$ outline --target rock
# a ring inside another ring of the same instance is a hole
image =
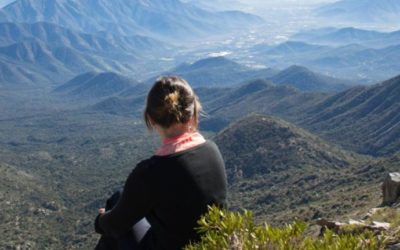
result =
[[[390,223],[383,222],[379,222],[373,221],[372,227],[378,230],[385,231],[389,230],[391,225],[390,224]]]
[[[383,199],[382,205],[385,206],[390,206],[397,202],[399,200],[400,194],[400,173],[389,173],[382,185]]]
[[[363,219],[366,220],[370,218],[377,213],[383,210],[385,208],[374,208],[370,209]]]
[[[388,248],[390,249],[388,250],[400,250],[400,243],[396,243],[398,244],[392,245]]]
[[[348,223],[344,223],[332,221],[330,221],[323,219],[318,219],[316,222],[317,225],[321,226],[320,236],[324,234],[326,229],[332,230],[334,232],[338,234],[349,233],[353,233],[362,232],[366,230],[369,230],[377,234],[383,231],[386,231],[390,229],[390,224],[388,223],[379,222],[373,221],[372,224],[367,224],[367,222],[366,221],[354,220],[350,219]],[[353,226],[351,230],[349,230],[348,226],[351,226],[349,225]]]

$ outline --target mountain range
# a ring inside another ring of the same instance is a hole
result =
[[[12,75],[5,71],[1,72],[2,76],[1,78],[7,81],[11,78],[14,85],[20,83],[40,86],[61,81],[66,78],[71,77],[78,73],[83,73],[89,71],[105,71],[110,68],[120,72],[136,72],[132,65],[107,57],[101,56],[91,52],[83,52],[70,47],[50,47],[46,44],[36,39],[21,42],[2,47],[0,47],[0,54],[1,62],[6,67],[13,64],[20,68],[22,72],[11,71]],[[39,81],[36,79],[44,79]],[[28,76],[25,78],[21,77]]]
[[[36,23],[37,22],[49,22],[60,26],[87,33],[95,34],[100,32],[104,32],[127,36],[137,35],[150,36],[177,42],[176,36],[181,40],[190,40],[197,36],[203,36],[212,33],[222,32],[247,25],[257,25],[263,20],[256,16],[236,11],[224,12],[210,12],[199,8],[187,3],[183,3],[177,0],[136,0],[132,1],[126,0],[111,1],[99,0],[84,1],[70,0],[17,0],[0,10],[0,22]]]
[[[361,83],[381,81],[397,75],[400,69],[397,59],[400,55],[399,47],[400,41],[395,45],[382,48],[372,48],[357,44],[349,44],[342,46],[332,46],[312,44],[290,41],[279,45],[258,50],[262,45],[255,46],[250,53],[254,60],[263,65],[269,65],[273,68],[280,68],[287,67],[291,65],[302,65],[310,68],[315,71],[322,72],[331,76],[335,77],[355,80]]]
[[[400,14],[400,5],[399,1],[395,0],[343,0],[323,6],[316,10],[316,14],[321,17],[328,19],[334,19],[337,21],[341,20],[344,21],[351,21],[361,23],[396,23]]]
[[[190,0],[186,0],[182,2],[187,2],[197,6],[201,8],[215,11],[220,10],[220,11],[225,10],[238,10],[246,6],[246,5],[237,0]]]
[[[354,87],[336,94],[308,93],[303,93],[293,87],[272,85],[271,82],[259,81],[251,82],[240,87],[222,90],[214,94],[220,97],[216,100],[209,100],[205,98],[205,107],[209,110],[208,116],[202,123],[202,128],[217,131],[222,129],[230,123],[243,117],[250,113],[259,113],[277,116],[288,120],[321,136],[327,140],[342,146],[347,149],[361,153],[375,156],[390,155],[400,150],[400,142],[398,138],[400,103],[398,92],[400,87],[400,77],[396,77],[369,87],[363,86]],[[200,98],[211,91],[199,91]]]
[[[327,45],[340,46],[344,46],[350,44],[357,44],[368,47],[377,48],[382,48],[387,47],[392,45],[396,45],[400,44],[400,31],[386,32],[382,32],[371,30],[367,30],[359,29],[352,27],[345,28],[338,29],[334,28],[324,28],[315,30],[303,31],[293,35],[290,39],[294,41],[298,41],[315,44]]]
[[[44,0],[17,0],[0,9],[0,66],[2,70],[0,74],[0,85],[7,86],[17,86],[22,84],[36,86],[44,86],[63,82],[67,79],[88,72],[96,72],[111,71],[121,74],[135,75],[135,79],[142,79],[149,77],[149,72],[161,72],[164,65],[172,64],[162,58],[174,58],[176,46],[170,44],[185,43],[189,40],[195,40],[205,36],[222,35],[241,28],[262,23],[262,19],[256,16],[236,11],[215,12],[204,10],[193,5],[175,0],[164,1],[158,0],[137,0],[133,1],[121,0],[112,3],[108,1]]]
[[[302,92],[337,92],[351,87],[348,81],[337,79],[313,72],[301,66],[293,66],[281,71],[276,71],[271,69],[255,70],[242,65],[223,57],[214,57],[200,60],[192,64],[184,64],[164,74],[180,75],[195,87],[212,118],[205,120],[202,126],[207,129],[216,130],[228,124],[230,119],[257,110],[271,114],[275,114],[279,110],[290,110],[289,106],[296,110],[297,102],[303,101],[302,108],[325,95],[317,93],[313,95]],[[115,114],[132,114],[132,110],[138,110],[140,114],[144,103],[145,94],[143,90],[147,86],[151,86],[156,78],[152,78],[146,82],[143,89],[134,89],[123,91],[117,96],[111,97],[94,106],[94,110]],[[230,116],[229,109],[236,110]],[[223,113],[219,118],[218,113]]]
[[[121,73],[128,73],[133,74],[143,69],[143,60],[151,61],[170,51],[173,47],[165,43],[150,38],[139,36],[133,36],[127,37],[110,34],[95,35],[79,32],[49,23],[41,22],[32,24],[20,23],[0,23],[0,62],[5,70],[0,73],[0,84],[10,83],[15,84],[21,83],[35,85],[40,85],[58,82],[89,71],[105,71],[112,70]]]
[[[230,86],[249,80],[259,78],[266,78],[270,77],[276,73],[276,71],[269,69],[254,69],[238,63],[224,57],[208,57],[210,58],[201,59],[191,64],[186,63],[182,64],[175,68],[163,73],[165,75],[178,75],[184,78],[194,87],[219,87]],[[154,83],[154,78],[149,81]]]

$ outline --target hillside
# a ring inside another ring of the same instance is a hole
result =
[[[292,86],[302,91],[311,92],[325,92],[338,91],[343,90],[351,86],[349,81],[342,80],[320,74],[313,72],[308,69],[304,67],[295,65],[288,68],[280,72],[276,75],[274,75],[271,79],[274,83],[279,84],[283,84],[287,85]]]
[[[291,87],[274,85],[270,82],[260,80],[245,84],[239,87],[226,89],[219,91],[208,90],[202,89],[199,94],[204,101],[205,110],[208,115],[201,123],[202,129],[215,131],[219,131],[231,122],[239,119],[253,112],[277,116],[295,123],[312,131],[327,140],[359,153],[377,156],[390,155],[400,150],[399,129],[399,97],[400,77],[396,77],[370,87],[354,87],[336,94],[303,93]],[[219,96],[216,100],[206,97]]]
[[[54,231],[61,231],[63,226],[59,222],[68,219],[68,215],[63,214],[65,209],[59,205],[59,197],[54,193],[49,191],[40,178],[40,177],[22,170],[15,166],[9,165],[4,163],[0,163],[0,199],[2,204],[2,208],[0,229],[2,232],[0,244],[1,248],[18,248],[29,249],[52,246],[56,246],[61,247],[59,240],[54,238]],[[33,233],[41,231],[40,235]]]
[[[118,57],[122,58],[137,57],[143,54],[143,50],[147,51],[146,56],[150,52],[156,54],[165,51],[172,46],[164,42],[146,37],[134,35],[125,36],[115,35],[111,33],[93,34],[78,31],[47,22],[23,23],[17,23],[7,22],[5,23],[0,23],[0,45],[4,46],[23,41],[36,40],[40,41],[51,47],[71,47],[78,50],[98,54]]]
[[[98,73],[90,72],[75,77],[62,85],[58,87],[54,90],[55,92],[62,93],[70,97],[83,98],[87,97],[92,98],[99,98],[111,96],[138,84],[138,83],[131,79],[113,72],[106,72]]]
[[[312,43],[307,43],[296,41],[289,41],[280,44],[273,47],[265,47],[263,52],[267,54],[278,56],[282,55],[289,56],[297,55],[305,53],[320,53],[325,51],[329,49],[330,48],[326,46],[316,45]],[[259,49],[261,45],[259,45],[252,48],[254,52],[260,52],[260,50]]]
[[[179,75],[185,79],[194,87],[220,87],[231,86],[246,81],[257,78],[266,78],[271,76],[276,72],[271,69],[264,69],[260,70],[251,68],[233,61],[224,57],[211,57],[196,61],[191,64],[182,64],[179,66],[164,73],[168,75]],[[152,78],[150,82],[155,81]]]
[[[209,89],[202,89],[199,93],[200,98],[203,102],[207,116],[201,123],[201,128],[206,130],[219,131],[232,122],[246,116],[251,113],[258,113],[278,116],[287,119],[293,120],[300,115],[307,109],[327,96],[326,94],[316,93],[304,93],[290,86],[282,85],[274,85],[271,81],[265,80],[254,80],[238,86],[219,90]],[[210,97],[215,96],[215,98]]]
[[[345,200],[339,190],[355,184],[353,170],[363,159],[356,155],[341,150],[327,143],[318,137],[307,132],[293,125],[278,119],[259,115],[251,115],[231,125],[217,135],[214,139],[219,146],[225,160],[230,188],[230,200],[232,208],[250,208],[256,211],[256,215],[268,220],[269,223],[283,222],[295,217],[310,220],[325,216],[339,216],[355,210],[359,207],[363,207],[367,202],[362,200],[355,203],[351,200],[351,194]]]
[[[300,124],[323,135],[323,137],[328,139],[348,149],[371,155],[390,155],[400,150],[400,140],[398,140],[400,131],[400,115],[400,76],[396,77],[370,87],[354,88],[348,90],[332,96],[328,98],[309,110],[304,115],[304,119],[300,120]]]
[[[107,57],[94,53],[81,51],[72,47],[64,46],[53,47],[37,39],[26,40],[9,45],[0,47],[0,57],[5,65],[16,65],[21,68],[31,68],[31,71],[25,70],[28,77],[24,78],[19,77],[17,72],[10,72],[14,75],[5,76],[4,79],[19,79],[19,81],[25,81],[24,83],[38,86],[61,81],[78,74],[90,71],[106,71],[111,68],[118,72],[135,72],[135,68],[127,63],[123,61],[116,60],[111,57]],[[41,82],[35,82],[31,79],[46,79]]]
[[[144,109],[146,95],[143,94],[136,97],[127,98],[120,96],[116,96],[108,98],[89,107],[91,111],[92,110],[99,112],[117,115],[120,115],[132,117],[133,116],[138,119],[142,118],[143,109]]]
[[[92,249],[98,237],[93,231],[93,220],[98,208],[104,205],[105,199],[113,192],[121,187],[126,177],[139,161],[150,156],[158,142],[157,138],[147,134],[144,126],[139,120],[90,112],[70,112],[55,111],[38,114],[37,105],[29,102],[29,112],[23,114],[19,112],[12,117],[3,117],[0,122],[0,201],[2,205],[1,222],[0,249],[15,248],[20,244],[22,249]],[[55,109],[60,106],[54,103]],[[64,99],[58,102],[65,103]]]

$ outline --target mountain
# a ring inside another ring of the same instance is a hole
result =
[[[143,50],[147,51],[146,57],[149,53],[156,54],[168,50],[171,46],[157,40],[141,36],[118,36],[110,33],[92,34],[80,32],[66,28],[50,23],[43,22],[29,23],[13,23],[7,22],[5,23],[0,23],[0,45],[5,46],[24,41],[37,40],[42,42],[51,47],[71,47],[78,50],[103,55],[111,55],[120,58],[131,58],[138,57],[139,54],[143,55]]]
[[[277,116],[293,120],[296,117],[303,113],[306,109],[324,99],[328,95],[321,93],[308,93],[302,92],[290,86],[282,85],[274,85],[271,81],[265,80],[254,80],[236,87],[221,89],[200,89],[200,91],[196,89],[203,104],[207,116],[201,121],[200,125],[201,129],[215,131],[219,131],[232,122],[246,116],[252,112]]]
[[[231,208],[250,208],[255,211],[257,216],[267,219],[270,224],[296,217],[309,220],[324,216],[331,215],[332,210],[348,211],[354,209],[355,205],[351,200],[342,200],[337,197],[341,189],[351,185],[350,179],[354,178],[352,170],[360,159],[327,143],[316,136],[291,124],[279,119],[260,115],[250,115],[232,124],[215,136],[214,140],[218,145],[225,160],[229,184]]]
[[[400,67],[396,59],[400,56],[399,48],[400,44],[382,48],[371,48],[358,44],[351,44],[337,47],[333,46],[309,44],[302,42],[287,42],[276,46],[267,48],[254,47],[250,50],[250,54],[255,61],[260,64],[267,65],[273,68],[285,68],[294,65],[301,65],[318,72],[322,72],[333,77],[338,78],[350,79],[350,80],[365,84],[385,80],[399,73]],[[325,31],[320,32],[322,35]]]
[[[48,22],[61,26],[75,30],[79,30],[88,33],[93,33],[105,31],[117,34],[128,36],[134,34],[155,37],[177,42],[176,38],[188,40],[201,36],[207,35],[211,33],[223,32],[248,25],[253,25],[261,23],[262,19],[256,16],[240,12],[210,12],[199,8],[187,3],[183,3],[177,0],[136,0],[132,1],[128,0],[120,0],[111,2],[104,0],[91,0],[87,1],[69,0],[17,0],[2,9],[0,15],[0,21],[4,21],[23,23]]]
[[[273,171],[288,171],[289,167],[317,166],[317,168],[325,169],[346,168],[349,164],[344,154],[338,156],[339,150],[334,154],[333,147],[329,146],[320,139],[295,126],[277,118],[273,118],[261,115],[257,115],[253,114],[245,117],[231,125],[216,136],[215,139],[226,159],[228,177],[232,180],[235,176],[239,174],[244,178],[267,174]]]
[[[55,92],[62,93],[68,96],[73,97],[82,98],[86,97],[93,98],[101,98],[111,96],[121,92],[133,86],[139,84],[131,79],[115,73],[113,72],[103,72],[101,73],[89,72],[84,74],[77,76],[62,85],[58,87],[54,90]]]
[[[95,35],[79,32],[49,23],[41,22],[32,24],[20,23],[0,23],[0,56],[4,68],[23,68],[22,77],[14,70],[9,70],[11,74],[0,78],[0,84],[25,83],[38,86],[44,83],[54,83],[88,71],[107,71],[112,70],[121,73],[128,73],[133,74],[137,72],[144,74],[144,69],[158,68],[158,63],[148,63],[154,60],[159,62],[159,57],[171,50],[172,46],[154,39],[140,36],[119,36],[108,33],[104,33]]]
[[[132,116],[138,119],[142,118],[146,98],[147,94],[142,94],[135,97],[127,98],[119,96],[114,96],[106,99],[95,104],[90,107],[90,110],[104,113],[116,115],[120,115],[132,117]]]
[[[343,0],[341,1],[335,2],[321,7],[316,10],[316,14],[321,17],[328,19],[333,19],[337,21],[341,20],[346,21],[350,21],[364,23],[366,22],[371,23],[398,23],[398,18],[400,14],[400,5],[399,1],[395,0]]]
[[[339,29],[330,28],[332,29],[327,29],[311,30],[297,33],[290,38],[292,40],[305,42],[309,42],[314,44],[318,44],[338,46],[342,46],[350,44],[359,44],[365,46],[377,48],[381,48],[400,44],[400,31],[388,32],[380,32],[371,30],[367,30],[359,29],[351,27]]]
[[[298,123],[322,135],[323,137],[344,147],[364,154],[368,154],[376,156],[389,155],[400,151],[400,97],[400,76],[396,77],[370,87],[356,87],[329,97],[304,113],[304,118]]]
[[[272,55],[283,55],[285,56],[296,55],[304,53],[320,53],[325,51],[330,48],[329,47],[318,45],[310,44],[302,42],[292,41],[288,41],[271,48],[267,49],[265,52]],[[257,47],[253,48],[255,52],[259,51]]]
[[[3,0],[1,1],[0,2],[0,8],[2,8],[12,2],[16,0]]]
[[[271,69],[255,69],[242,65],[224,57],[211,57],[199,60],[191,64],[182,64],[175,68],[162,74],[170,75],[171,74],[180,76],[187,80],[193,87],[218,87],[231,86],[251,79],[260,78],[266,78],[273,75],[275,71]],[[150,82],[154,82],[154,78],[148,81]]]
[[[9,60],[0,57],[0,86],[12,87],[16,85],[22,85],[27,83],[42,82],[49,82],[51,76],[44,74],[40,71],[34,72],[38,69],[31,65],[25,65],[9,61]]]
[[[7,81],[7,78],[16,79],[24,83],[39,86],[50,83],[58,82],[75,75],[89,71],[106,71],[110,68],[118,72],[135,72],[136,70],[133,66],[122,60],[118,60],[88,51],[86,52],[72,47],[62,46],[51,46],[37,39],[26,40],[6,46],[0,47],[0,58],[6,67],[11,67],[7,65],[16,65],[28,72],[24,75],[29,75],[29,77],[23,77],[17,76],[18,72],[10,72],[14,75],[4,77]],[[43,79],[39,83],[35,79]]]
[[[349,81],[342,80],[320,74],[311,71],[305,67],[299,66],[294,65],[280,72],[272,77],[271,79],[274,83],[279,84],[284,84],[292,86],[302,91],[311,92],[324,92],[338,91],[343,90],[351,86]]]
[[[247,6],[237,0],[189,0],[185,0],[181,2],[187,2],[194,5],[198,6],[199,8],[206,9],[211,11],[238,10],[243,9]]]
[[[365,86],[354,87],[339,93],[322,94],[301,92],[293,87],[274,85],[270,82],[263,80],[254,81],[235,88],[227,88],[219,90],[207,89],[200,89],[199,94],[200,98],[203,102],[207,116],[201,120],[200,126],[202,130],[220,131],[230,123],[254,112],[276,116],[292,122],[317,134],[326,140],[341,146],[348,150],[355,151],[359,153],[375,156],[388,156],[400,151],[400,142],[399,138],[400,128],[400,103],[399,95],[400,87],[400,77],[396,77],[378,84],[369,87]]]

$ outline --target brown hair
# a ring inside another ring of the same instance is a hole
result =
[[[188,122],[193,118],[195,128],[197,129],[199,114],[201,110],[201,105],[198,98],[195,94],[188,82],[181,78],[176,76],[165,76],[156,80],[147,97],[146,106],[144,113],[144,117],[146,124],[149,129],[152,129],[155,123],[164,128],[168,128],[175,124],[184,124]]]

